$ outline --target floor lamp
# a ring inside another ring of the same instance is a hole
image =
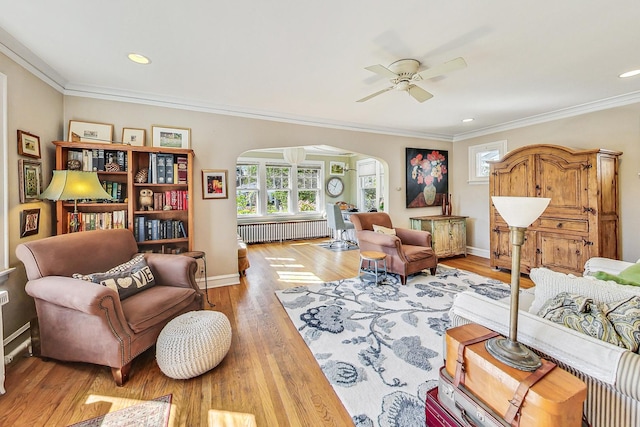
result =
[[[48,187],[40,194],[39,198],[56,201],[63,200],[67,201],[74,200],[74,210],[72,218],[69,223],[70,231],[75,232],[79,231],[79,226],[77,206],[77,200],[90,199],[107,199],[111,200],[112,196],[107,193],[102,186],[98,178],[97,172],[88,172],[68,170],[54,170],[52,179]]]
[[[540,358],[532,351],[517,341],[517,330],[519,303],[519,290],[521,247],[524,242],[525,231],[543,212],[550,202],[550,198],[522,197],[506,197],[492,196],[492,202],[496,209],[509,226],[510,230],[510,239],[512,246],[512,260],[510,298],[510,325],[508,338],[493,338],[487,341],[486,346],[488,352],[497,359],[509,366],[524,371],[534,371],[541,365]]]

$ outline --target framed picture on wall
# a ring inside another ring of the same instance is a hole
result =
[[[203,199],[224,199],[228,198],[227,185],[227,170],[202,169],[202,183]]]
[[[448,151],[444,150],[411,148],[406,148],[406,208],[415,208],[437,206],[441,206],[444,200],[448,199]]]
[[[152,146],[156,147],[171,148],[190,148],[190,129],[188,128],[167,127],[161,126],[152,126]]]
[[[17,131],[18,149],[18,154],[21,155],[38,159],[41,157],[40,144],[40,138],[33,134],[20,130]]]
[[[36,161],[20,159],[19,162],[19,185],[20,203],[25,203],[41,201],[38,197],[43,189],[42,182],[42,167],[40,162]]]
[[[69,120],[68,139],[69,142],[86,142],[107,144],[112,143],[113,137],[113,124],[97,123]]]
[[[21,211],[20,232],[20,237],[24,237],[37,234],[39,231],[40,208],[36,209],[29,209]]]
[[[345,172],[345,163],[343,162],[331,161],[330,164],[330,175],[337,175],[344,176]]]
[[[127,145],[136,146],[145,146],[145,141],[146,131],[145,129],[131,128],[123,128],[122,137],[122,143]]]

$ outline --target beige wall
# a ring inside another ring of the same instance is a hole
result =
[[[489,244],[489,203],[488,184],[480,185],[468,185],[468,146],[482,144],[507,139],[509,151],[525,145],[545,143],[585,149],[600,148],[622,151],[619,170],[620,200],[620,234],[623,260],[634,261],[640,258],[640,240],[637,235],[640,228],[640,204],[638,200],[640,192],[640,103],[611,109],[493,134],[454,143],[453,168],[454,172],[454,209],[457,213],[470,216],[467,240],[470,247],[488,256]]]
[[[52,225],[52,204],[48,202],[41,202],[24,204],[20,203],[18,187],[18,167],[19,159],[29,159],[18,155],[17,146],[17,130],[27,131],[40,137],[44,186],[48,184],[54,164],[55,152],[49,141],[62,137],[63,95],[4,55],[0,53],[0,72],[7,76],[8,124],[7,128],[8,144],[9,204],[8,208],[9,224],[9,265],[18,268],[1,287],[9,292],[9,303],[3,307],[4,336],[11,334],[35,317],[35,311],[33,301],[24,291],[26,280],[24,269],[15,256],[15,248],[19,243],[42,238],[51,235]],[[23,210],[41,208],[39,234],[20,238],[20,214]],[[7,348],[11,348],[25,339],[21,337]]]
[[[264,148],[316,145],[328,145],[387,160],[389,171],[389,211],[395,224],[408,227],[409,217],[441,211],[438,209],[405,209],[404,191],[404,171],[405,147],[451,149],[451,143],[419,139],[315,127],[199,112],[104,100],[67,96],[65,100],[65,122],[71,119],[111,123],[115,125],[115,136],[119,139],[123,127],[146,128],[148,135],[152,125],[174,126],[191,128],[192,146],[195,152],[195,182],[194,207],[195,227],[194,248],[207,252],[208,272],[214,284],[237,283],[237,254],[235,249],[236,229],[236,207],[234,198],[219,200],[202,200],[201,195],[201,181],[199,177],[201,169],[226,169],[230,171],[229,192],[232,196],[235,191],[234,171],[237,157],[247,151]]]

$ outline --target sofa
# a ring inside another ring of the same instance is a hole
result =
[[[26,293],[34,298],[38,320],[39,335],[33,338],[38,344],[34,352],[39,356],[63,361],[86,362],[110,367],[115,383],[121,387],[128,379],[133,359],[154,345],[163,327],[171,320],[181,314],[203,308],[203,296],[195,281],[197,262],[191,257],[163,254],[138,254],[137,244],[131,231],[125,229],[88,231],[55,236],[20,244],[16,249],[17,256],[24,264],[27,276]]]
[[[528,346],[544,357],[553,361],[585,382],[589,391],[584,406],[585,417],[593,427],[640,426],[640,354],[587,335],[538,316],[539,311],[549,299],[561,292],[576,293],[587,296],[597,302],[609,303],[640,295],[640,287],[622,285],[612,281],[599,280],[592,277],[597,271],[605,271],[611,274],[619,274],[633,263],[594,257],[586,262],[583,277],[577,277],[541,268],[532,269],[530,276],[535,285],[532,289],[522,289],[519,297],[518,341]],[[457,295],[449,313],[452,327],[472,322],[480,324],[507,336],[509,331],[509,297],[498,301],[467,291]]]

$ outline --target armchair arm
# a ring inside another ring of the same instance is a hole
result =
[[[432,238],[431,233],[427,231],[410,229],[402,228],[396,228],[396,235],[399,237],[403,244],[418,246],[431,247],[432,243]]]
[[[368,230],[361,230],[357,231],[356,235],[359,242],[363,241],[375,245],[384,247],[395,248],[400,248],[401,243],[400,239],[396,236],[380,233]]]
[[[195,280],[195,274],[197,270],[197,261],[193,258],[181,255],[165,254],[150,253],[145,255],[146,260],[153,273],[156,280],[156,284],[162,285],[188,288],[192,288],[200,292],[199,288]]]
[[[39,279],[28,281],[25,288],[27,294],[37,299],[43,300],[53,304],[92,315],[103,315],[103,308],[100,303],[106,298],[109,298],[115,301],[112,305],[116,307],[118,314],[122,317],[122,313],[118,293],[113,289],[94,283],[68,277],[58,276],[47,276]]]

